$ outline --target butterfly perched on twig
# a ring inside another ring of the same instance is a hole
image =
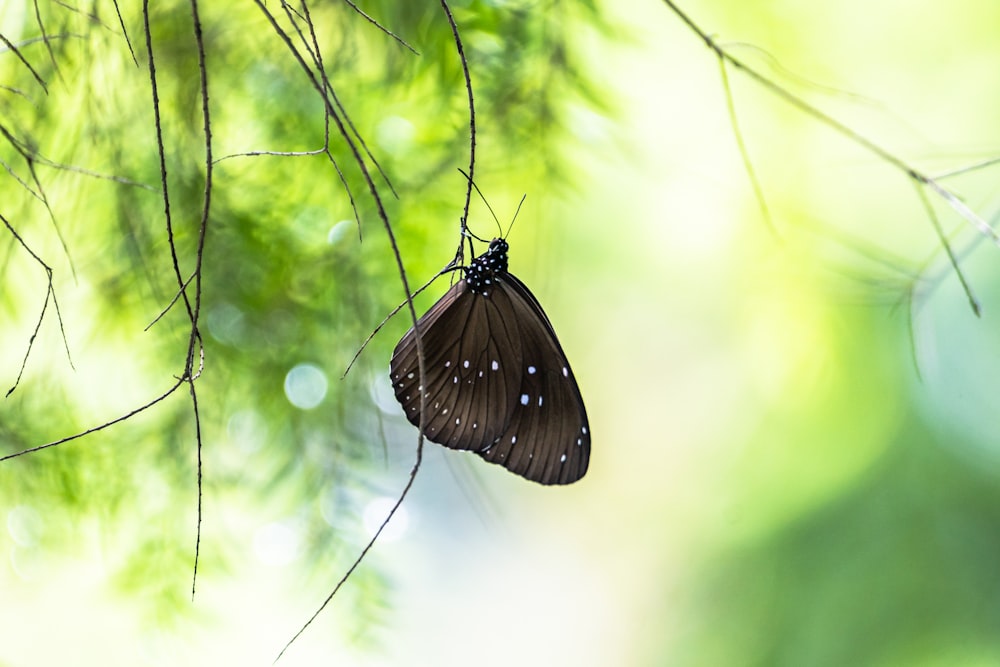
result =
[[[453,449],[470,451],[525,478],[543,484],[568,484],[579,480],[587,471],[590,452],[590,430],[583,399],[569,364],[549,320],[528,287],[508,271],[508,242],[496,237],[485,252],[463,268],[464,277],[452,286],[398,342],[389,365],[393,390],[408,420],[418,428],[422,425],[427,439]],[[418,330],[422,341],[425,377],[421,378],[417,342]]]

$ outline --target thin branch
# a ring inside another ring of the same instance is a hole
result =
[[[422,460],[423,445],[422,428],[421,437],[418,443],[415,462],[410,472],[407,483],[377,530],[359,554],[354,561],[319,607],[298,631],[286,644],[279,653],[272,664],[276,664],[290,647],[304,632],[326,607],[364,559],[372,548],[405,499],[413,485]]]
[[[122,422],[162,401],[178,389],[184,381],[179,378],[176,383],[164,393],[151,401],[115,419],[97,426],[64,438],[38,446],[22,450],[18,452],[0,457],[0,462],[5,461],[69,442],[100,431]]]
[[[33,181],[37,189],[37,196],[43,205],[55,230],[70,267],[71,272],[75,280],[77,274],[74,263],[64,236],[49,202],[48,197],[37,174],[35,167],[37,162],[36,151],[26,143],[17,138],[4,126],[0,125],[0,132],[8,141],[14,150],[18,152],[24,160]]]
[[[322,53],[309,10],[308,4],[303,0],[303,14],[309,28],[312,44],[311,50],[300,32],[300,37],[312,55],[319,72],[323,75],[324,84],[332,96],[338,108],[369,158],[378,170],[394,197],[399,198],[395,189],[387,175],[368,147],[360,133],[356,128],[336,94],[325,73],[325,69],[322,58]],[[359,211],[353,190],[345,174],[330,149],[330,113],[324,109],[324,141],[325,153],[335,170],[347,195],[355,218],[359,243],[363,241],[363,228]]]
[[[198,565],[200,561],[200,546],[202,530],[203,510],[203,459],[202,432],[198,400],[193,378],[188,378],[189,390],[193,408],[197,447],[197,522],[195,551],[191,587],[191,598],[193,601],[195,597],[198,569]]]
[[[15,172],[12,166],[5,161],[0,160],[0,164],[9,175],[33,197],[44,204],[44,200],[42,196],[35,191],[32,187]]]
[[[105,174],[77,166],[56,162],[32,150],[30,153],[33,161],[43,166],[47,166],[57,170],[75,173],[101,180],[105,180],[124,185],[136,187],[155,193],[155,188],[147,184],[136,181],[120,176]]]
[[[4,43],[10,51],[12,51],[19,60],[25,65],[42,88],[47,95],[48,93],[47,85],[40,75],[21,53],[19,49],[7,38],[0,32],[0,42]]]
[[[411,290],[397,241],[379,191],[368,169],[362,154],[341,117],[337,103],[332,99],[333,93],[324,68],[319,67],[319,81],[288,33],[281,26],[262,0],[254,0],[278,37],[287,47],[312,85],[326,105],[328,117],[333,119],[341,137],[352,154],[356,165],[367,186],[379,218],[387,235],[401,283],[412,323],[417,329],[416,341],[419,377],[425,377],[425,361],[422,337],[419,332],[418,319],[411,295]],[[334,588],[323,605],[306,623],[284,647],[278,657],[301,635],[332,598],[362,560],[381,532],[381,528],[352,567]],[[424,439],[424,400],[421,396],[421,423],[418,430],[417,445],[417,461],[411,473],[411,478],[389,516],[389,518],[405,497],[419,468]],[[311,19],[306,21],[311,27]]]
[[[149,0],[143,0],[144,35],[147,49],[148,65],[152,99],[152,106],[159,163],[162,200],[164,204],[164,210],[165,222],[172,263],[176,280],[187,311],[189,320],[193,320],[193,310],[190,302],[183,287],[185,282],[182,277],[174,234],[169,191],[166,152],[164,143],[158,83],[149,18]]]
[[[460,222],[460,237],[453,264],[457,266],[463,264],[463,253],[464,243],[468,240],[471,254],[473,253],[472,242],[467,233],[468,218],[475,172],[476,144],[476,125],[474,95],[470,72],[457,24],[446,0],[441,0],[441,5],[449,23],[462,68],[466,86],[468,101],[470,133],[470,152],[465,201]]]
[[[955,273],[966,295],[972,309],[977,317],[981,315],[981,307],[967,280],[949,241],[944,232],[936,212],[927,197],[922,187],[915,184],[918,196],[923,204],[929,218],[942,246],[946,252],[949,262]]]
[[[267,7],[263,0],[253,0],[270,23],[275,33],[287,47],[314,88],[323,100],[330,118],[334,120],[340,134],[351,153],[364,181],[367,185],[378,214],[388,237],[404,293],[408,298],[408,307],[412,321],[415,325],[418,318],[409,296],[411,292],[399,248],[380,194],[360,152],[340,117],[335,105],[326,94],[330,87],[324,70],[320,71],[322,82],[317,79],[286,31],[278,23],[276,18]],[[418,349],[423,349],[418,338]]]
[[[426,289],[442,275],[449,272],[461,269],[450,264],[438,272],[412,294],[410,296],[408,300],[404,301],[394,308],[375,328],[365,340],[356,353],[340,378],[344,380],[369,343],[389,321],[413,299]]]
[[[357,13],[388,36],[396,41],[401,45],[409,50],[415,55],[421,55],[414,48],[400,37],[382,25],[372,17],[364,12],[355,4],[349,0],[341,0]]]
[[[190,374],[193,368],[196,341],[200,339],[198,328],[202,298],[202,271],[204,251],[210,213],[214,169],[213,160],[211,121],[208,78],[203,34],[198,9],[198,0],[191,0],[191,7],[194,26],[195,39],[198,49],[198,58],[200,77],[200,89],[202,104],[203,125],[205,156],[205,181],[203,201],[196,253],[194,308],[191,314],[191,330],[187,360],[186,373]],[[183,289],[183,285],[179,280],[178,287]]]
[[[45,316],[51,293],[51,271],[47,269],[50,283],[50,289],[46,291],[46,296],[34,329],[29,339],[28,345],[17,376],[14,383],[6,392],[5,397],[9,397],[17,388],[22,378],[24,372],[35,341]]]
[[[197,476],[197,516],[196,543],[192,581],[192,599],[194,598],[200,552],[202,523],[203,467],[201,426],[194,380],[200,375],[204,360],[204,352],[199,331],[199,322],[202,303],[202,271],[205,245],[210,214],[214,172],[207,64],[202,26],[199,14],[198,0],[190,0],[195,40],[197,47],[202,108],[205,157],[205,181],[202,210],[196,252],[194,307],[190,318],[191,325],[185,371],[185,379],[189,385],[196,430]],[[196,348],[200,361],[198,373],[194,373],[194,361]],[[178,284],[183,291],[184,285]]]
[[[171,300],[149,324],[145,327],[143,331],[147,331],[155,325],[161,318],[167,314],[172,307],[180,298],[182,294],[190,283],[195,277],[195,272],[189,277],[175,293],[173,298]]]
[[[166,228],[173,270],[178,287],[177,293],[164,312],[179,298],[184,303],[190,325],[188,344],[183,372],[178,381],[189,384],[196,430],[197,480],[198,491],[196,541],[192,581],[192,597],[195,592],[199,559],[202,523],[202,501],[203,485],[201,424],[194,382],[200,375],[204,366],[204,350],[198,325],[202,300],[202,268],[211,201],[213,167],[211,121],[209,104],[207,71],[204,41],[197,0],[191,0],[191,12],[198,57],[200,92],[202,107],[206,178],[195,259],[195,267],[187,281],[182,276],[171,212],[164,141],[154,54],[149,19],[149,0],[143,1],[144,32],[149,63],[149,74]],[[193,277],[194,299],[188,297],[187,288]],[[198,370],[193,369],[196,355],[199,360]]]
[[[417,457],[406,486],[378,530],[317,610],[285,645],[276,658],[276,663],[294,642],[311,624],[325,608],[363,560],[401,504],[412,486],[420,465],[425,437],[426,399],[422,393],[420,399],[420,423],[418,427]],[[462,234],[456,256],[448,270],[460,266],[473,185],[471,177],[475,166],[475,123],[473,90],[467,62],[456,23],[445,0],[441,0],[441,4],[450,24],[465,74],[470,110],[470,170],[464,211],[461,221]],[[397,246],[387,219],[383,217],[404,286],[407,292],[404,304],[410,311],[417,346],[418,372],[421,378],[425,377],[425,360],[422,334],[412,301],[416,294],[409,291],[406,277]],[[384,320],[364,343],[347,369],[346,374],[368,342],[384,326]],[[363,170],[363,164],[355,149],[356,160]],[[366,178],[375,195],[373,184],[365,171]],[[417,293],[426,288],[433,281],[428,281]],[[320,71],[325,80],[325,72],[321,66]],[[381,215],[381,200],[377,200]],[[334,119],[339,120],[337,115],[333,114]],[[401,305],[389,317],[400,309]]]
[[[137,68],[139,65],[132,44],[119,7],[118,0],[112,0],[118,20],[122,30],[122,33],[125,39],[131,56]]]
[[[29,341],[20,369],[14,383],[4,396],[8,396],[16,390],[22,378],[36,338],[44,319],[48,304],[51,297],[55,308],[57,319],[70,367],[74,368],[64,325],[55,292],[53,281],[54,272],[45,261],[31,249],[5,217],[0,213],[0,219],[17,241],[30,255],[34,260],[42,266],[47,276],[47,286],[46,295],[39,317]]]
[[[318,40],[306,0],[301,0],[303,10],[301,16],[283,0],[282,5],[303,45],[306,50],[310,55],[323,80],[325,86],[344,121],[355,137],[365,154],[375,167],[394,196],[398,199],[398,195],[388,176],[368,146],[363,137],[357,129],[339,98],[327,76]],[[309,29],[310,38],[308,41],[294,20],[293,16],[300,16]],[[333,161],[333,155],[329,153],[329,144],[327,144],[327,153]]]
[[[51,61],[53,69],[62,81],[62,76],[52,47],[47,38],[48,36],[46,32],[39,7],[38,0],[33,0],[36,23],[40,33],[44,40],[43,40]]]
[[[1000,157],[994,157],[969,165],[940,173],[934,176],[934,180],[938,181],[955,176],[960,175],[988,167],[996,165],[1000,162]]]
[[[769,210],[762,186],[758,178],[747,148],[742,131],[739,124],[725,60],[719,57],[719,65],[730,123],[743,164],[759,207],[762,218],[774,236],[778,237],[779,235]]]
[[[984,220],[967,206],[956,196],[930,177],[879,145],[797,96],[731,55],[700,27],[671,0],[663,0],[664,4],[683,22],[722,60],[743,72],[767,90],[788,104],[807,114],[903,173],[910,179],[918,184],[927,186],[946,202],[959,215],[995,244],[1000,246],[1000,235]]]
[[[218,164],[226,160],[241,157],[273,156],[280,157],[304,157],[321,155],[328,152],[326,147],[309,151],[253,151],[231,154],[216,158],[214,163]]]

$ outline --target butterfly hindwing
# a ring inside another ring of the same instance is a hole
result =
[[[537,301],[524,284],[512,275],[506,274],[499,280],[502,288],[495,291],[497,309],[516,314],[509,321],[519,328],[514,337],[520,344],[521,372],[516,374],[517,392],[505,432],[488,449],[477,452],[485,460],[502,465],[514,473],[543,484],[566,484],[577,480],[585,474],[589,464],[590,442],[589,425],[583,401],[568,361],[548,320]],[[509,305],[500,302],[501,298],[510,301]]]

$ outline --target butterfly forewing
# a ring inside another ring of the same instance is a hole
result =
[[[395,394],[410,422],[420,427],[422,395],[426,438],[454,449],[472,450],[486,460],[498,464],[523,477],[544,484],[568,484],[584,476],[589,463],[590,437],[586,412],[579,389],[550,322],[527,287],[507,271],[506,242],[498,238],[466,271],[466,279],[457,282],[417,323],[423,342],[425,378],[420,378],[415,329],[410,329],[397,344],[389,368]]]
[[[479,297],[469,291],[464,279],[452,287],[418,322],[424,344],[426,383],[420,383],[415,330],[411,328],[397,345],[390,364],[390,374],[395,394],[410,422],[420,427],[421,391],[427,413],[424,424],[425,434],[433,441],[455,449],[482,450],[495,441],[507,426],[506,416],[512,405],[516,388],[509,386],[501,370],[500,353],[495,341],[489,334],[489,325]]]

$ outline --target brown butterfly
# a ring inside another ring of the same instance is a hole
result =
[[[425,434],[428,439],[453,449],[470,451],[538,484],[568,484],[578,480],[587,472],[590,450],[590,431],[583,399],[569,364],[547,316],[527,287],[508,271],[508,242],[499,238],[491,241],[486,252],[463,268],[464,276],[399,340],[390,363],[390,375],[395,395],[410,423],[421,426],[421,393],[423,397]],[[422,333],[426,378],[420,379],[415,328]]]

